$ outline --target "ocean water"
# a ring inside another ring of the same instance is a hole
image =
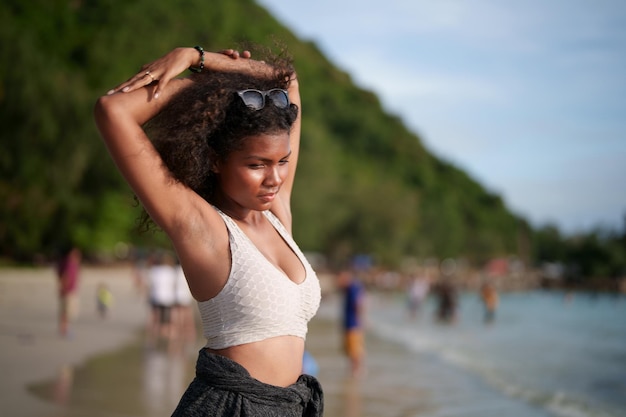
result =
[[[404,361],[402,373],[420,375],[428,363],[437,362],[440,373],[442,366],[457,374],[449,378],[455,379],[454,395],[460,395],[459,391],[468,390],[465,406],[471,407],[473,398],[480,392],[480,398],[475,401],[495,403],[507,401],[510,414],[522,417],[554,416],[559,417],[613,417],[626,416],[626,297],[594,294],[532,291],[520,293],[501,294],[495,320],[488,324],[483,320],[483,306],[477,294],[469,293],[460,295],[457,319],[453,324],[441,324],[434,321],[435,300],[432,296],[427,299],[415,320],[409,317],[403,295],[370,297],[367,318],[368,331],[380,338],[394,343],[410,354],[415,355],[415,361]],[[407,416],[446,415],[470,415],[446,409],[446,401],[442,401],[435,412],[402,413]],[[457,383],[461,378],[468,378],[472,381],[464,386]],[[477,411],[474,415],[488,415]]]

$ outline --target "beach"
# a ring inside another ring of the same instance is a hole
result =
[[[137,289],[132,268],[128,266],[106,267],[82,267],[79,288],[79,313],[70,326],[70,337],[64,338],[59,335],[57,322],[58,306],[57,277],[53,268],[0,268],[0,366],[3,371],[0,380],[0,402],[3,415],[15,417],[63,417],[75,416],[120,417],[169,416],[185,388],[192,379],[197,352],[204,343],[200,335],[196,344],[186,347],[182,353],[173,354],[166,349],[146,347],[144,331],[149,312],[145,296]],[[322,357],[330,350],[332,357],[338,357],[339,335],[333,322],[328,322],[336,312],[336,308],[326,305],[324,317],[312,323],[308,339],[317,341],[313,350],[319,350]],[[113,295],[113,305],[106,320],[97,315],[96,294],[98,286],[104,282]]]
[[[77,417],[86,415],[100,417],[165,417],[170,415],[182,393],[193,377],[193,368],[197,353],[203,342],[200,337],[197,344],[186,349],[183,354],[172,355],[165,349],[146,349],[143,333],[148,311],[145,297],[136,290],[131,267],[101,268],[83,267],[79,285],[80,313],[71,326],[71,338],[62,338],[57,331],[57,285],[55,271],[51,268],[0,270],[0,365],[3,370],[0,380],[0,401],[4,414],[14,417]],[[327,289],[317,318],[311,321],[306,347],[314,356],[320,369],[318,376],[324,385],[326,400],[326,417],[349,417],[377,415],[375,409],[369,411],[360,389],[365,389],[368,396],[376,396],[377,387],[350,378],[348,364],[341,350],[341,334],[338,322],[340,300]],[[107,319],[97,317],[95,290],[102,283],[106,283],[114,296],[114,304]],[[388,354],[398,356],[402,351],[384,343],[377,343]]]
[[[530,292],[504,294],[494,323],[487,326],[482,322],[482,308],[475,294],[461,295],[458,321],[450,326],[439,325],[432,320],[435,300],[429,298],[416,319],[409,319],[403,294],[373,294],[368,295],[366,376],[358,379],[350,378],[347,360],[343,355],[339,322],[341,298],[327,287],[318,314],[310,323],[306,347],[316,360],[325,397],[325,417],[604,417],[621,416],[626,409],[624,371],[623,363],[626,314],[626,303],[615,297],[578,295],[574,299],[558,293]],[[92,268],[83,268],[80,289],[81,313],[72,327],[72,338],[64,339],[57,334],[56,278],[52,269],[0,269],[0,387],[1,414],[16,417],[168,417],[193,376],[195,360],[203,339],[179,349],[146,345],[144,331],[148,310],[145,296],[137,292],[130,267]],[[95,299],[96,287],[103,281],[110,287],[115,302],[107,319],[98,318]]]
[[[21,269],[0,269],[0,365],[2,372],[0,379],[0,402],[3,415],[15,417],[33,417],[62,416],[67,411],[65,407],[39,398],[28,391],[29,385],[56,378],[68,367],[78,367],[90,358],[110,352],[136,340],[138,331],[145,325],[147,309],[145,301],[135,288],[131,269],[126,267],[110,268],[82,268],[80,288],[79,315],[71,327],[71,337],[66,339],[59,336],[57,329],[58,293],[56,276],[53,268]],[[103,321],[96,313],[96,288],[101,283],[106,283],[114,296],[114,305],[108,318]]]

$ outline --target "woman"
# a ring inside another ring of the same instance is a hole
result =
[[[291,217],[290,200],[298,156],[300,132],[300,100],[296,75],[290,64],[284,61],[266,62],[249,59],[250,54],[228,50],[221,53],[207,53],[198,47],[176,49],[142,68],[140,72],[99,99],[95,109],[96,123],[114,161],[154,222],[167,233],[176,251],[193,295],[199,304],[207,346],[200,351],[194,379],[174,412],[173,416],[322,416],[322,390],[315,378],[301,374],[307,323],[319,307],[320,289],[317,277],[291,237]],[[196,71],[186,78],[174,78],[188,68]]]

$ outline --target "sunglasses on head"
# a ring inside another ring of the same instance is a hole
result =
[[[266,97],[268,97],[276,107],[283,109],[289,107],[290,103],[287,91],[283,89],[273,89],[264,91],[253,89],[247,89],[236,92],[237,93],[246,106],[254,110],[259,110],[265,107]]]

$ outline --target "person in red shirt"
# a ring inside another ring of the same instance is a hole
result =
[[[73,247],[62,256],[57,266],[57,271],[59,287],[59,332],[61,336],[66,337],[70,336],[69,324],[71,320],[75,318],[78,308],[78,286],[81,260],[82,256],[80,250]]]

